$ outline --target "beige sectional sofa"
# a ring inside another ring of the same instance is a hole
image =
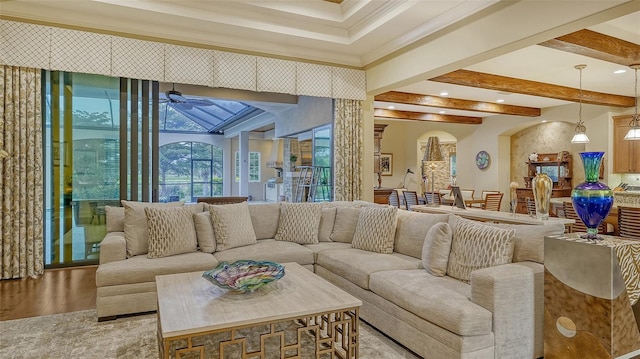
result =
[[[192,213],[199,247],[191,252],[153,258],[146,254],[128,255],[128,238],[125,234],[125,209],[107,208],[107,234],[101,245],[100,264],[96,273],[97,293],[97,311],[99,319],[113,318],[118,315],[156,310],[155,275],[206,270],[215,267],[219,262],[251,259],[298,263],[362,300],[361,318],[421,356],[428,358],[535,358],[543,356],[542,338],[543,318],[543,240],[545,235],[560,234],[564,229],[562,225],[517,226],[505,225],[486,225],[452,216],[420,213],[385,208],[376,212],[372,208],[383,208],[367,202],[329,202],[322,205],[313,243],[295,243],[297,237],[283,236],[282,227],[306,226],[318,218],[318,211],[300,217],[308,220],[293,222],[285,220],[284,208],[299,210],[315,204],[249,204],[250,221],[256,239],[253,243],[229,248],[229,243],[218,244],[220,226],[211,229],[211,223],[221,219],[202,204],[186,205]],[[393,210],[393,226],[378,225],[390,221],[385,217],[375,221],[376,214]],[[489,243],[495,237],[509,244],[496,251],[494,245],[484,246],[485,237]],[[389,236],[386,246],[376,247],[376,236]],[[478,256],[501,264],[475,263]],[[468,241],[479,248],[471,248],[464,240]],[[374,222],[365,222],[364,217],[373,218]],[[307,237],[303,232],[300,242],[305,242]],[[213,238],[213,251],[209,242],[204,242]],[[476,265],[489,267],[475,270]]]

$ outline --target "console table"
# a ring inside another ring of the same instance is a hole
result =
[[[640,330],[638,325],[640,288],[639,266],[640,262],[640,241],[630,240],[619,237],[602,235],[603,240],[595,242],[580,238],[581,233],[571,233],[566,235],[545,237],[544,306],[544,359],[577,358],[630,358],[640,356]]]
[[[462,209],[455,207],[442,205],[438,206],[416,205],[412,205],[411,209],[418,212],[442,214],[454,214],[464,218],[480,221],[487,222],[518,224],[541,225],[547,223],[562,223],[569,233],[575,220],[565,218],[551,217],[546,220],[539,220],[528,215],[520,214],[512,214],[508,212],[494,211],[490,211],[477,208],[472,208]]]

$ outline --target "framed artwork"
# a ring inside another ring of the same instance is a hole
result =
[[[380,156],[380,165],[381,175],[384,176],[392,176],[393,174],[393,155],[389,153],[382,153]]]

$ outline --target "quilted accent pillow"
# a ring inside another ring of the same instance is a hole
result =
[[[392,254],[394,247],[394,240],[397,222],[397,213],[398,207],[365,207],[361,209],[352,242],[352,248],[360,249],[380,253]]]
[[[197,242],[194,224],[192,217],[193,215],[190,209],[184,207],[170,208],[162,208],[146,207],[144,210],[148,221],[149,243],[148,258],[159,258],[184,253],[193,252],[197,250]]]
[[[216,243],[212,225],[210,212],[206,211],[207,212],[195,213],[193,215],[193,220],[195,228],[198,245],[201,251],[207,253],[211,253],[215,252],[216,248]]]
[[[447,275],[468,283],[472,271],[504,264],[511,263],[513,258],[515,229],[502,229],[486,225],[476,221],[472,221],[457,217],[453,226],[453,235],[451,249],[447,269]]]
[[[127,257],[131,257],[137,255],[148,253],[148,241],[149,237],[148,233],[147,218],[144,209],[148,207],[158,208],[179,207],[183,206],[185,202],[156,203],[142,202],[138,202],[122,200],[121,202],[124,208],[124,232],[125,236]]]
[[[223,251],[228,249],[257,243],[256,235],[252,224],[250,212],[246,201],[241,203],[220,205],[209,205],[208,207],[210,212],[214,235],[217,245],[217,251]]]
[[[429,273],[435,276],[443,276],[446,274],[452,240],[452,230],[448,223],[444,222],[440,222],[435,224],[428,230],[423,244],[422,253],[422,265]]]
[[[322,205],[318,203],[286,203],[281,203],[279,223],[277,232],[275,236],[276,240],[292,242],[303,244],[316,244],[319,242],[318,237],[320,222],[322,215]]]

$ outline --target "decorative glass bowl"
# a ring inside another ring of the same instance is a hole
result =
[[[284,266],[275,262],[265,261],[243,260],[239,260],[230,264],[227,262],[222,262],[215,268],[204,272],[202,276],[215,285],[222,288],[243,292],[252,292],[265,285],[281,278],[285,275]]]

